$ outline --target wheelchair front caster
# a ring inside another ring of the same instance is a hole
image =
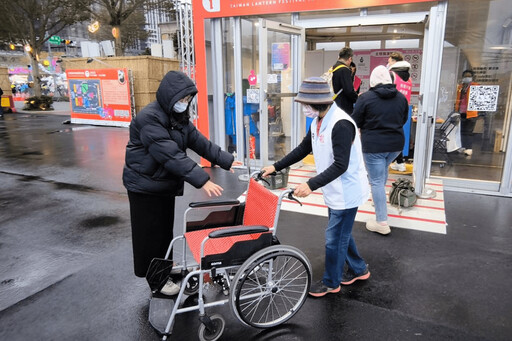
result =
[[[225,326],[225,321],[222,316],[218,314],[214,314],[208,318],[207,316],[200,318],[201,322],[202,322],[198,330],[199,338],[202,341],[215,341],[219,339],[223,333]],[[206,320],[210,320],[209,322]],[[207,328],[207,324],[209,325]]]

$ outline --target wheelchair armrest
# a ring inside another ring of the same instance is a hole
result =
[[[254,225],[252,226],[237,226],[230,228],[213,231],[209,233],[209,238],[218,238],[234,236],[248,234],[268,232],[269,228],[265,226]]]
[[[234,205],[238,205],[241,203],[237,200],[231,200],[229,201],[211,201],[197,202],[193,202],[189,204],[189,207],[194,208],[206,207],[223,206]]]

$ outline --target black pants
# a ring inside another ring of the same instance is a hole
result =
[[[173,236],[174,213],[175,207],[175,196],[157,196],[132,192],[128,191],[132,232],[132,239],[135,275],[139,277],[145,277],[152,258],[163,258],[166,253]]]

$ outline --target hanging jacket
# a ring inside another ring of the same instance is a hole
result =
[[[191,79],[181,72],[171,71],[166,74],[161,82],[156,95],[157,100],[144,107],[133,120],[130,125],[130,137],[126,150],[125,164],[123,172],[123,182],[128,191],[157,195],[183,195],[184,180],[197,188],[201,188],[209,179],[209,175],[193,160],[187,156],[186,150],[189,148],[201,156],[225,169],[229,170],[234,159],[232,155],[223,151],[198,131],[190,121],[188,113],[189,108],[183,113],[175,113],[172,108],[177,101],[189,95],[195,96],[197,89]]]

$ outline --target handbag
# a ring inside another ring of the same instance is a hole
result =
[[[412,184],[410,179],[400,178],[392,183],[392,189],[389,194],[389,201],[391,205],[399,207],[398,208],[400,214],[402,207],[406,208],[411,207],[415,204],[417,200],[417,196],[414,191],[415,190]]]

